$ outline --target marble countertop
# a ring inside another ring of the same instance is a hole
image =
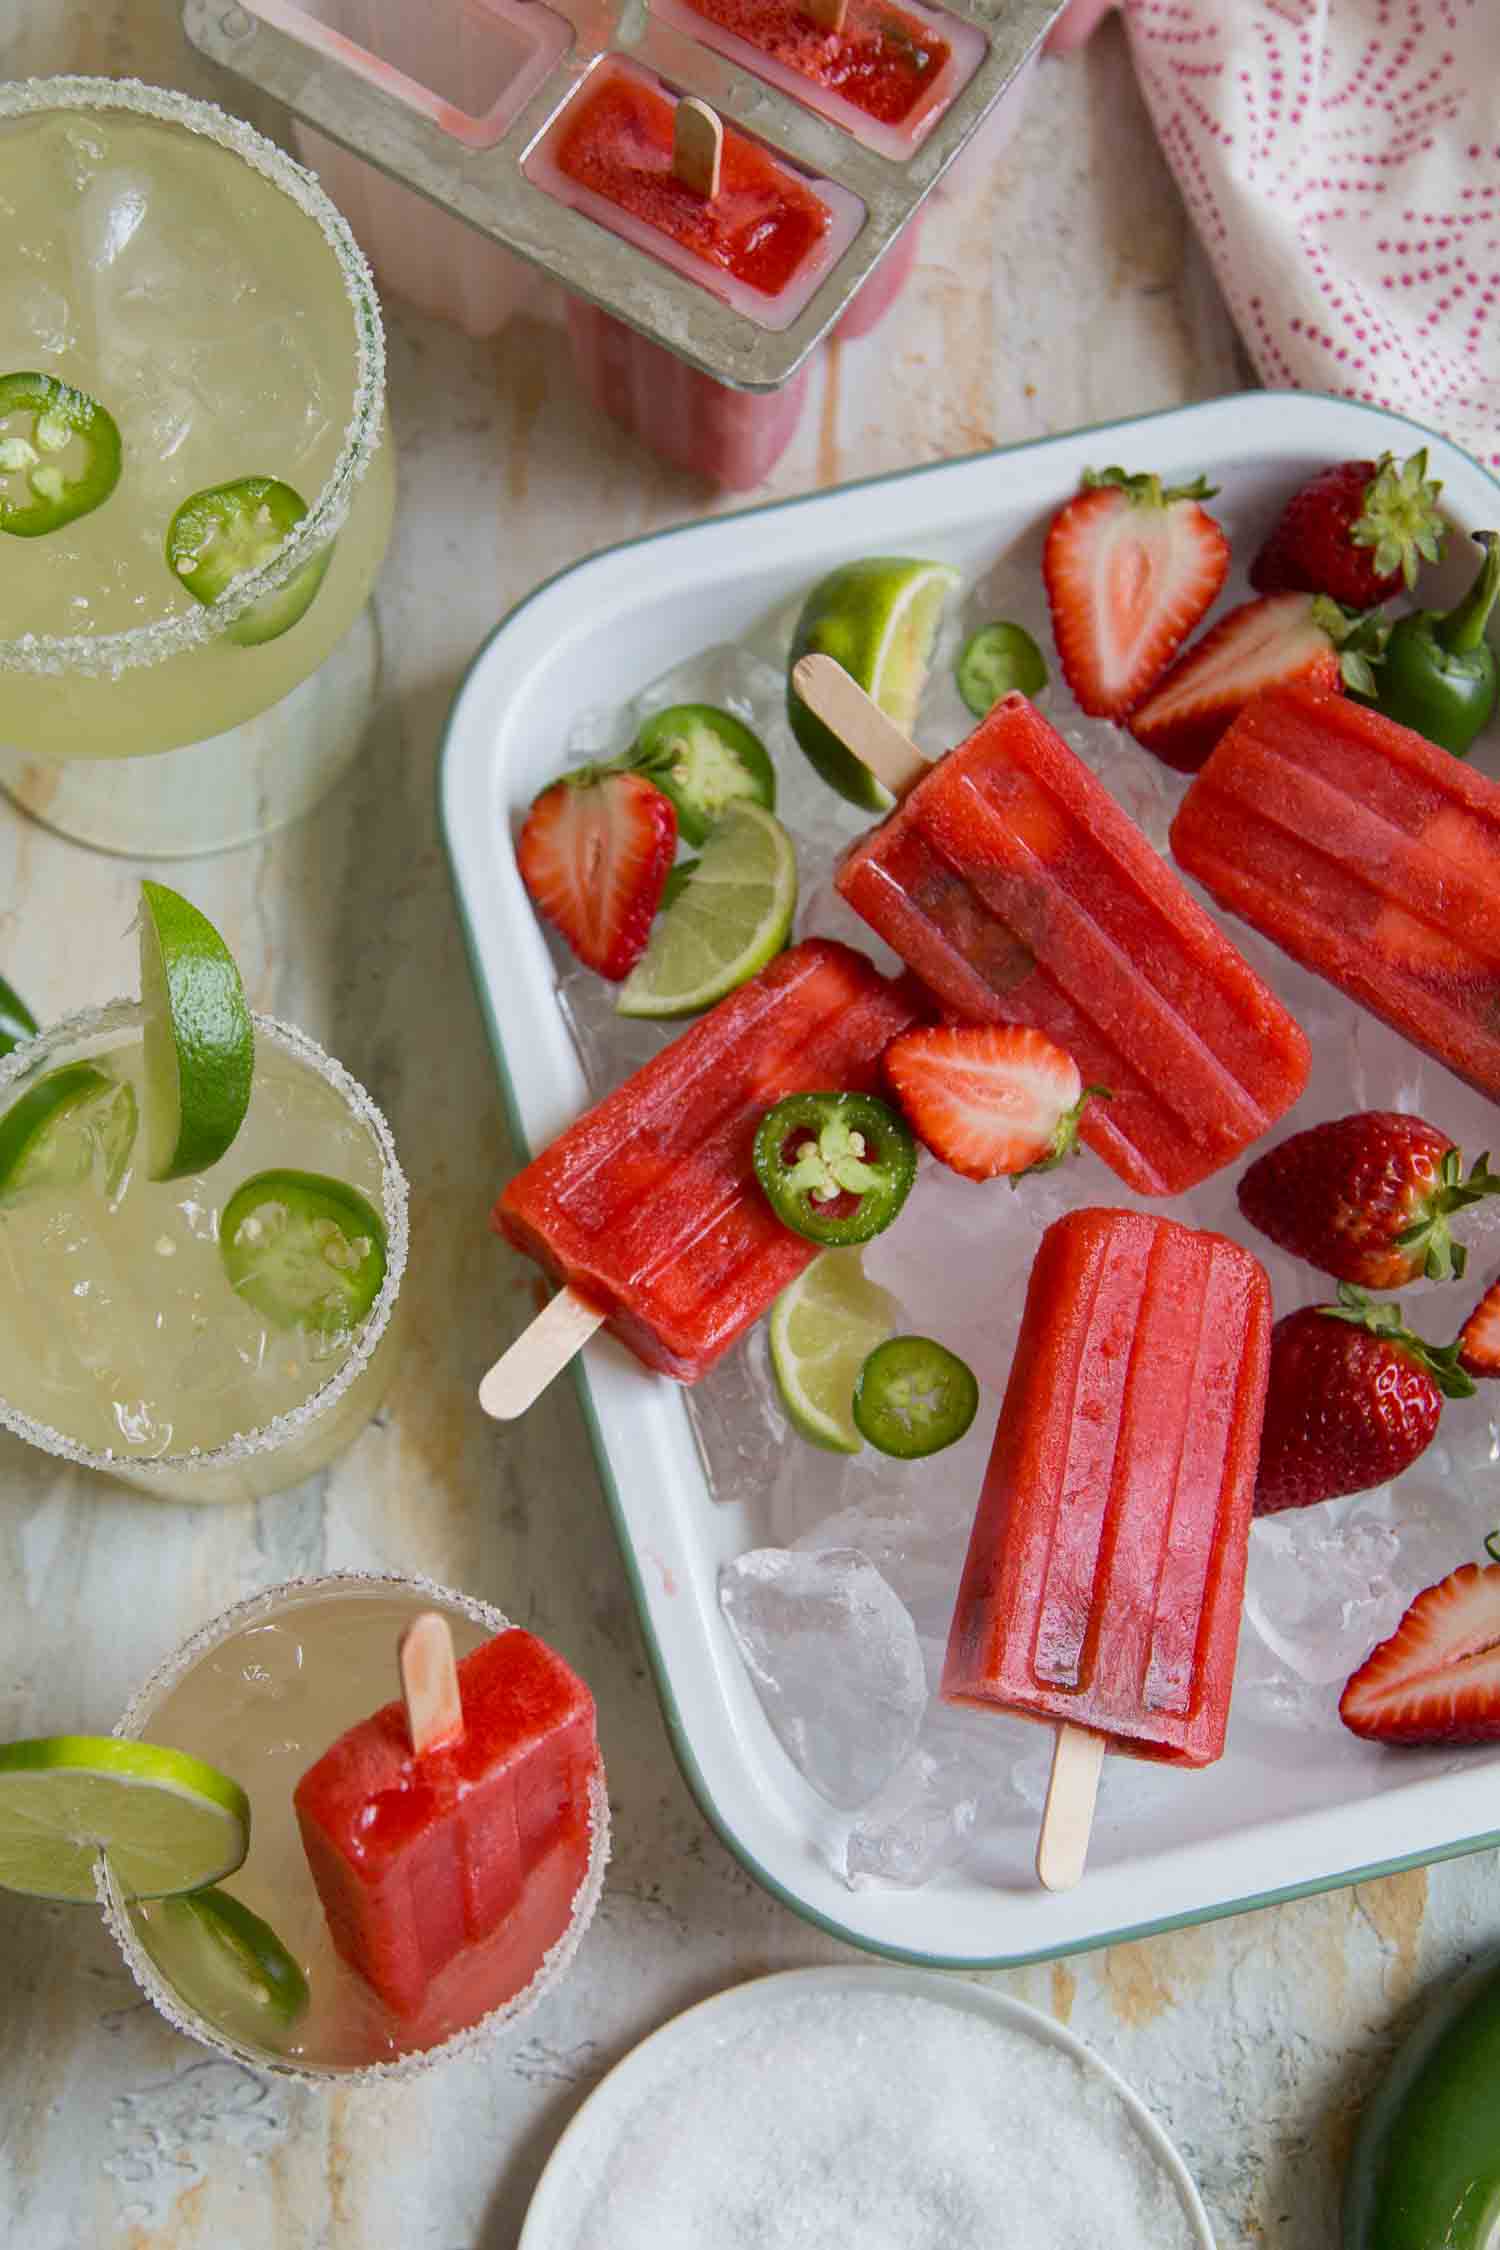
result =
[[[190,889],[231,939],[255,1004],[306,1026],[366,1081],[391,1119],[415,1189],[410,1340],[390,1405],[332,1472],[252,1509],[159,1505],[68,1471],[0,1435],[3,1733],[109,1729],[138,1680],[190,1629],[247,1592],[322,1567],[418,1569],[489,1598],[557,1643],[597,1691],[617,1842],[605,1898],[574,1974],[507,2047],[396,2088],[332,2093],[265,2080],[177,2039],[144,2002],[93,1915],[0,1893],[0,2213],[13,2250],[419,2250],[508,2250],[556,2135],[603,2071],[688,2002],[770,1969],[859,1958],[762,1894],[706,1826],[673,1764],[572,1389],[562,1384],[514,1430],[487,1425],[472,1403],[476,1378],[531,1305],[532,1273],[487,1235],[484,1215],[511,1156],[436,832],[435,764],[440,727],[463,666],[495,619],[536,582],[594,547],[701,513],[701,492],[589,417],[543,297],[494,343],[474,344],[391,303],[391,402],[401,467],[401,511],[378,597],[387,671],[379,719],[356,772],[314,817],[269,843],[193,866]],[[874,339],[829,351],[773,495],[1240,388],[1248,372],[1135,95],[1123,42],[1112,28],[1078,62],[1044,67],[1019,138],[982,188],[934,209],[915,282]],[[1334,2235],[1338,2172],[1359,2103],[1421,1992],[1494,1935],[1495,1868],[1486,1855],[990,1980],[1066,2020],[1136,2084],[1185,2153],[1227,2250],[1324,2250]],[[0,967],[44,1016],[110,996],[132,979],[136,868],[58,842],[0,800]],[[0,75],[75,69],[134,74],[222,99],[277,132],[283,123],[192,54],[169,0],[10,0],[0,11]]]

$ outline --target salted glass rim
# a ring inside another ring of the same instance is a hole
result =
[[[390,1324],[407,1261],[409,1242],[409,1191],[387,1120],[363,1086],[339,1063],[306,1034],[272,1016],[255,1013],[254,1028],[282,1052],[313,1070],[345,1103],[354,1119],[369,1132],[380,1161],[382,1215],[386,1230],[386,1270],[376,1299],[338,1368],[297,1407],[211,1448],[194,1448],[156,1456],[90,1448],[12,1405],[0,1391],[0,1426],[47,1453],[112,1477],[127,1472],[137,1486],[148,1490],[147,1479],[204,1475],[280,1449],[323,1419],[364,1371]],[[78,1011],[21,1043],[0,1062],[0,1117],[5,1113],[13,1085],[68,1047],[141,1025],[142,1009],[138,1000],[118,999],[103,1006]]]
[[[377,2083],[413,2077],[454,2056],[481,2048],[528,2016],[571,1966],[601,1897],[611,1845],[609,1806],[601,1761],[589,1783],[590,1845],[587,1872],[574,1897],[566,1930],[543,1957],[528,1984],[509,2001],[430,2048],[412,2050],[389,2060],[357,2065],[316,2064],[245,2043],[184,2000],[152,1960],[130,1920],[127,1903],[102,1852],[95,1867],[96,1894],[106,1922],[139,1988],[175,2030],[255,2068],[303,2082]],[[419,1575],[341,1571],[287,1580],[237,1603],[204,1625],[157,1665],[134,1695],[112,1730],[116,1738],[139,1740],[160,1702],[207,1654],[256,1621],[343,1591],[408,1594],[429,1605],[448,1606],[494,1634],[510,1630],[515,1622],[493,1605]]]
[[[351,230],[312,173],[255,128],[215,104],[136,80],[71,74],[0,83],[0,122],[65,110],[118,109],[171,124],[215,142],[243,159],[295,202],[318,226],[335,257],[354,319],[356,360],[352,407],[336,461],[307,513],[264,565],[238,575],[210,606],[195,604],[191,611],[111,633],[0,637],[0,670],[47,676],[115,676],[218,641],[245,611],[276,593],[344,527],[359,482],[382,441],[385,369],[384,328],[372,274]]]

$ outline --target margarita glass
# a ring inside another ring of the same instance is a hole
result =
[[[397,1303],[407,1252],[407,1189],[386,1121],[362,1088],[309,1038],[267,1017],[255,1017],[255,1064],[248,1111],[226,1155],[196,1175],[152,1182],[143,1159],[144,1063],[142,1007],[127,1000],[71,1017],[0,1060],[0,1131],[33,1089],[83,1065],[101,1078],[77,1110],[65,1116],[58,1176],[0,1196],[0,1424],[55,1455],[116,1476],[158,1497],[210,1501],[259,1498],[307,1477],[348,1446],[380,1403],[395,1367]],[[231,1275],[220,1240],[220,1216],[238,1191],[263,1179],[317,1179],[358,1199],[383,1231],[384,1272],[367,1312],[356,1322],[288,1327],[258,1309]]]
[[[212,106],[131,81],[65,77],[0,85],[0,683],[0,782],[34,816],[85,844],[145,856],[185,855],[245,842],[307,811],[344,771],[356,751],[376,690],[379,647],[367,599],[390,533],[395,477],[384,429],[384,335],[370,274],[346,224],[310,175],[253,129]]]
[[[528,1873],[520,1901],[490,1938],[468,1948],[436,1979],[419,2018],[396,2017],[334,1950],[292,1808],[295,1784],[339,1736],[391,1700],[397,1689],[397,1636],[421,1612],[436,1609],[447,1618],[460,1659],[510,1623],[494,1607],[419,1579],[337,1574],[285,1584],[243,1602],[198,1632],[145,1683],[114,1730],[208,1757],[244,1788],[251,1806],[250,1853],[223,1888],[268,1925],[306,1977],[307,2004],[290,2019],[239,1979],[226,1976],[177,1900],[127,1901],[101,1860],[98,1886],[110,1925],[142,1990],[174,2026],[242,2062],[307,2076],[388,2075],[418,2071],[437,2054],[468,2049],[521,2020],[565,1973],[597,1905],[608,1855],[609,1823],[602,1769],[596,1762],[585,1795],[545,1858]]]

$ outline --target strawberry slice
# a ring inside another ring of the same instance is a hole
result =
[[[1129,718],[1130,729],[1138,741],[1179,772],[1197,771],[1250,698],[1269,688],[1297,682],[1314,691],[1336,693],[1349,686],[1373,694],[1376,684],[1369,657],[1387,629],[1379,622],[1348,618],[1338,605],[1322,597],[1293,592],[1260,597],[1236,607],[1181,656]]]
[[[670,800],[641,775],[587,766],[547,787],[534,801],[517,842],[517,861],[522,878],[538,912],[555,925],[579,959],[608,979],[619,981],[627,975],[644,950],[675,854],[678,818]]]
[[[1500,1739],[1500,1566],[1470,1563],[1419,1593],[1391,1637],[1379,1644],[1346,1685],[1338,1707],[1345,1726],[1365,1739],[1403,1745],[1476,1743]]]
[[[1482,1379],[1500,1377],[1500,1277],[1490,1286],[1463,1325],[1458,1342],[1458,1364],[1469,1376]]]
[[[956,1024],[917,1028],[894,1039],[883,1056],[886,1074],[914,1131],[940,1161],[963,1176],[978,1180],[1010,1175],[1013,1184],[1026,1173],[1048,1169],[1062,1161],[1075,1147],[1080,1119],[1090,1097],[1108,1098],[1107,1089],[1083,1086],[1078,1066],[1064,1050],[1030,1027]]]
[[[1122,718],[1146,695],[1221,590],[1229,567],[1229,543],[1220,525],[1197,503],[1214,492],[1201,478],[1190,485],[1164,489],[1155,474],[1131,475],[1116,467],[1084,473],[1083,490],[1057,512],[1046,535],[1043,569],[1060,663],[1075,697],[1085,713]]]

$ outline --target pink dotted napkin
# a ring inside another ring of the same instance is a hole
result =
[[[1134,64],[1161,143],[1257,369],[1268,385],[1315,388],[1385,405],[1436,427],[1488,463],[1500,466],[1500,0],[1125,0]],[[1077,0],[1052,37],[1054,52],[1082,43],[1109,0]]]

